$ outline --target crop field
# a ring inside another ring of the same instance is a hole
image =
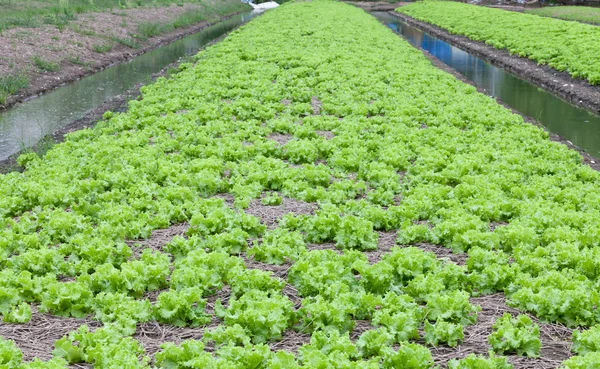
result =
[[[24,171],[0,175],[0,368],[252,368],[295,369],[329,368],[474,369],[543,368],[590,369],[600,361],[600,174],[583,164],[580,154],[548,139],[547,133],[431,64],[424,55],[362,10],[334,1],[290,2],[250,22],[180,67],[180,72],[142,88],[143,98],[131,102],[127,113],[107,112],[95,128],[74,132],[40,158],[32,152],[19,156]]]
[[[600,8],[580,6],[554,6],[552,7],[547,7],[536,9],[529,9],[525,10],[525,13],[548,17],[557,18],[566,20],[575,21],[600,25]]]
[[[472,40],[481,41],[496,48],[508,50],[512,54],[527,58],[560,71],[568,72],[572,77],[586,80],[593,85],[600,85],[600,60],[597,55],[600,48],[600,28],[593,25],[578,23],[526,14],[447,1],[425,1],[404,6],[396,10],[416,19],[436,25],[452,33],[464,36]]]

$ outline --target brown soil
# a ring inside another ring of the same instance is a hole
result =
[[[293,136],[288,134],[272,133],[274,134],[269,135],[268,138],[278,143],[282,146],[287,144],[289,141],[293,139]]]
[[[451,34],[447,31],[434,25],[414,19],[404,14],[391,11],[389,13],[399,18],[407,23],[456,46],[472,54],[485,59],[491,63],[508,71],[542,88],[551,92],[567,101],[590,110],[596,113],[600,113],[600,86],[592,86],[587,81],[580,79],[573,79],[567,72],[560,72],[544,65],[539,65],[534,61],[509,54],[507,50],[500,50],[477,41],[473,41],[465,37]]]
[[[82,325],[86,324],[91,328],[100,327],[102,323],[89,319],[64,318],[39,312],[36,306],[32,306],[32,318],[27,324],[15,324],[0,322],[0,337],[7,339],[13,340],[22,351],[24,361],[32,360],[36,357],[45,360],[51,359],[55,341],[72,331],[77,329]]]
[[[449,248],[442,246],[432,244],[424,243],[419,243],[411,246],[414,246],[428,252],[432,252],[440,259],[445,259],[449,260],[454,263],[461,266],[465,265],[468,257],[467,253],[455,253]]]
[[[313,115],[320,115],[321,108],[322,104],[319,99],[315,96],[314,95],[311,99],[311,104],[313,111]]]
[[[0,108],[4,109],[30,98],[104,69],[113,64],[128,60],[134,57],[198,31],[214,23],[206,21],[143,41],[133,38],[139,25],[146,22],[168,23],[188,11],[198,9],[199,5],[187,4],[183,6],[172,5],[161,9],[151,8],[141,8],[122,10],[115,12],[88,13],[79,15],[77,20],[73,21],[61,32],[54,26],[47,25],[36,28],[15,28],[4,32],[0,37],[0,76],[24,73],[30,78],[29,87],[10,97]],[[54,62],[60,65],[60,70],[56,72],[44,72],[36,68],[32,60],[33,56],[40,56],[43,60]],[[140,47],[136,49],[120,44],[110,38],[117,38],[136,41]],[[105,53],[94,52],[94,45],[113,45],[112,50]],[[72,62],[73,58],[79,58],[76,64]]]
[[[444,345],[430,349],[436,363],[446,368],[449,360],[463,358],[469,354],[487,355],[491,348],[486,339],[492,331],[492,324],[505,313],[509,313],[513,315],[522,314],[519,310],[507,306],[505,296],[501,293],[481,297],[471,298],[471,303],[482,307],[475,325],[465,327],[465,341],[454,349]],[[572,356],[570,349],[571,330],[559,324],[543,323],[530,314],[531,319],[540,326],[540,336],[542,347],[539,358],[530,358],[507,354],[508,361],[513,364],[515,369],[557,369],[562,362]]]
[[[600,171],[600,160],[587,153],[582,149],[576,146],[570,141],[556,134],[551,132],[544,126],[534,118],[527,116],[505,104],[500,98],[494,97],[497,102],[514,113],[522,116],[525,122],[535,125],[545,130],[548,134],[550,140],[566,145],[570,149],[577,151],[583,158],[583,163],[595,170]],[[479,92],[487,95],[486,91],[478,87],[471,81],[455,70],[435,57],[425,50],[421,48],[419,48],[423,53],[432,63],[436,67],[443,70],[448,73],[453,75],[456,79],[469,84],[476,88]],[[490,229],[505,225],[501,223],[490,224]],[[394,15],[398,15],[398,13],[393,12]],[[417,24],[410,24],[419,27]]]
[[[389,253],[392,248],[396,245],[397,231],[384,232],[380,231],[379,232],[378,246],[377,250],[367,251],[364,252],[369,260],[369,263],[374,264],[381,260],[383,255]]]
[[[282,205],[270,206],[262,205],[261,200],[259,199],[252,200],[249,207],[245,211],[246,213],[259,218],[263,224],[267,226],[270,230],[276,228],[280,219],[285,215],[289,213],[296,215],[312,215],[319,207],[313,203],[309,203],[294,199],[285,197],[282,196]]]
[[[132,249],[133,253],[131,259],[137,259],[145,249],[149,248],[156,251],[164,252],[163,247],[171,241],[176,236],[184,236],[189,227],[189,223],[179,223],[165,229],[161,229],[153,231],[151,236],[147,239],[141,240],[126,240],[126,242]]]

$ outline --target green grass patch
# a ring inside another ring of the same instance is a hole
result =
[[[55,72],[59,70],[60,69],[60,65],[58,63],[51,61],[46,60],[39,56],[35,56],[31,58],[34,65],[39,71],[48,72]]]
[[[131,38],[127,38],[111,37],[110,39],[115,42],[117,43],[133,49],[139,49],[140,45],[137,41]]]
[[[106,53],[112,51],[112,50],[114,46],[115,45],[107,43],[105,44],[96,44],[92,45],[92,50],[98,53]]]
[[[140,38],[145,39],[157,36],[168,32],[173,30],[174,28],[172,24],[163,24],[159,22],[144,22],[139,24],[137,28],[137,34]]]
[[[66,60],[73,64],[82,66],[87,67],[89,67],[91,63],[83,61],[79,55],[77,56],[68,56]]]
[[[181,28],[186,27],[193,24],[201,22],[206,20],[209,16],[206,11],[202,10],[196,10],[194,11],[189,11],[175,19],[172,24],[174,28]]]
[[[580,6],[554,6],[550,7],[546,7],[537,9],[529,9],[525,10],[525,13],[537,15],[539,16],[556,18],[565,20],[576,21],[600,25],[600,8]]]
[[[29,84],[28,78],[23,74],[16,75],[0,76],[0,104],[3,104],[10,95],[14,95],[22,89],[27,88]]]
[[[79,34],[86,36],[95,37],[100,35],[96,32],[90,29],[86,29],[76,25],[74,25],[70,27],[73,31]]]

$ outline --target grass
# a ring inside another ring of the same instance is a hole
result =
[[[0,104],[3,104],[9,96],[15,94],[20,90],[28,87],[29,83],[27,76],[21,74],[19,75],[11,75],[0,77]]]
[[[83,61],[80,57],[81,56],[70,56],[66,58],[68,59],[66,60],[73,64],[82,66],[87,67],[89,67],[91,63]]]
[[[556,18],[565,20],[576,21],[600,25],[600,8],[580,6],[554,6],[542,8],[525,10],[525,13],[548,17]]]
[[[55,72],[59,70],[60,69],[60,65],[56,62],[48,61],[39,56],[33,56],[32,60],[34,64],[38,69],[39,70],[43,72]]]
[[[94,37],[98,36],[98,33],[90,29],[85,29],[79,26],[75,25],[74,24],[71,28],[73,31],[79,34],[86,36]]]
[[[111,40],[117,43],[133,49],[139,49],[140,47],[139,43],[134,40],[135,39],[128,38],[124,38],[114,37],[115,36],[111,37]]]
[[[96,44],[92,46],[92,48],[93,50],[98,53],[104,53],[109,52],[113,49],[113,45],[111,44]]]
[[[140,38],[147,39],[170,31],[174,28],[172,24],[163,24],[159,22],[144,22],[139,24],[137,28],[137,32]]]

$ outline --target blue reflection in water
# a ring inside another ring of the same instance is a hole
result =
[[[422,48],[444,63],[453,68],[491,96],[498,97],[507,105],[525,115],[536,119],[551,131],[569,140],[595,157],[600,157],[600,117],[586,110],[573,105],[532,84],[513,75],[500,68],[494,66],[482,59],[468,53],[403,22],[397,18],[385,12],[372,12],[374,16],[396,33],[400,34],[413,45]]]

